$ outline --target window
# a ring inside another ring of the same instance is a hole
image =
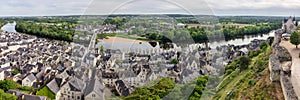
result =
[[[95,97],[95,94],[92,94],[92,97]]]
[[[79,100],[80,98],[80,96],[78,96],[77,99]]]

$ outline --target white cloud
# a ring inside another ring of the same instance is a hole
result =
[[[133,14],[142,13],[172,13],[199,14],[222,15],[300,15],[300,0],[0,0],[0,16],[29,15],[60,15],[83,14],[98,14],[123,13],[135,13]]]

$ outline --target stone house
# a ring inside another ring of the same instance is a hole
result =
[[[33,86],[34,83],[37,82],[37,78],[31,73],[25,77],[22,81],[22,86],[29,86],[29,87]]]
[[[103,85],[98,78],[93,78],[95,79],[91,79],[86,87],[84,94],[84,100],[104,100],[104,87]]]
[[[5,78],[5,72],[1,67],[0,69],[0,80],[4,80]]]
[[[76,77],[72,77],[69,81],[64,84],[60,89],[61,93],[60,91],[61,94],[59,95],[62,96],[58,98],[61,100],[70,100],[68,99],[77,100],[82,100],[84,90],[85,86],[85,83],[81,80]]]

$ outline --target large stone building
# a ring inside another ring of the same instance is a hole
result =
[[[291,15],[288,19],[284,19],[282,23],[282,29],[284,29],[286,34],[287,32],[289,34],[297,30],[298,24],[298,22],[297,22],[295,17],[291,17]]]

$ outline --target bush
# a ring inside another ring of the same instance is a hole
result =
[[[26,91],[33,91],[34,89],[34,88],[27,86],[22,86],[18,88],[19,90]]]
[[[252,58],[257,56],[263,51],[259,50],[254,50],[256,51],[252,51],[247,55],[251,58]]]
[[[12,94],[5,93],[1,88],[0,90],[0,100],[17,100],[17,96],[16,96]]]
[[[0,83],[0,88],[4,90],[5,91],[9,90],[10,89],[16,89],[18,84],[15,82],[11,80],[1,80]]]
[[[179,63],[178,59],[174,59],[170,62],[172,62],[172,64],[178,64]]]
[[[227,70],[226,71],[226,75],[227,75],[231,74],[234,70],[233,69],[229,69]]]
[[[51,99],[55,99],[56,95],[46,86],[44,87],[38,91],[37,90],[36,95],[42,96],[46,96]]]
[[[229,70],[230,69],[235,70],[236,68],[236,67],[232,65],[227,65],[229,66],[225,66],[225,70]]]
[[[260,49],[264,50],[264,52],[269,45],[267,42],[262,42],[260,45]]]
[[[256,84],[256,81],[251,79],[250,81],[249,79],[248,85],[253,86]]]
[[[250,58],[246,56],[241,56],[243,57],[239,57],[238,61],[237,59],[237,64],[238,64],[240,69],[242,70],[240,71],[248,69],[249,64],[250,66],[251,59]]]
[[[17,75],[15,74],[21,73],[17,70],[13,70],[12,72],[11,70],[12,75]]]

